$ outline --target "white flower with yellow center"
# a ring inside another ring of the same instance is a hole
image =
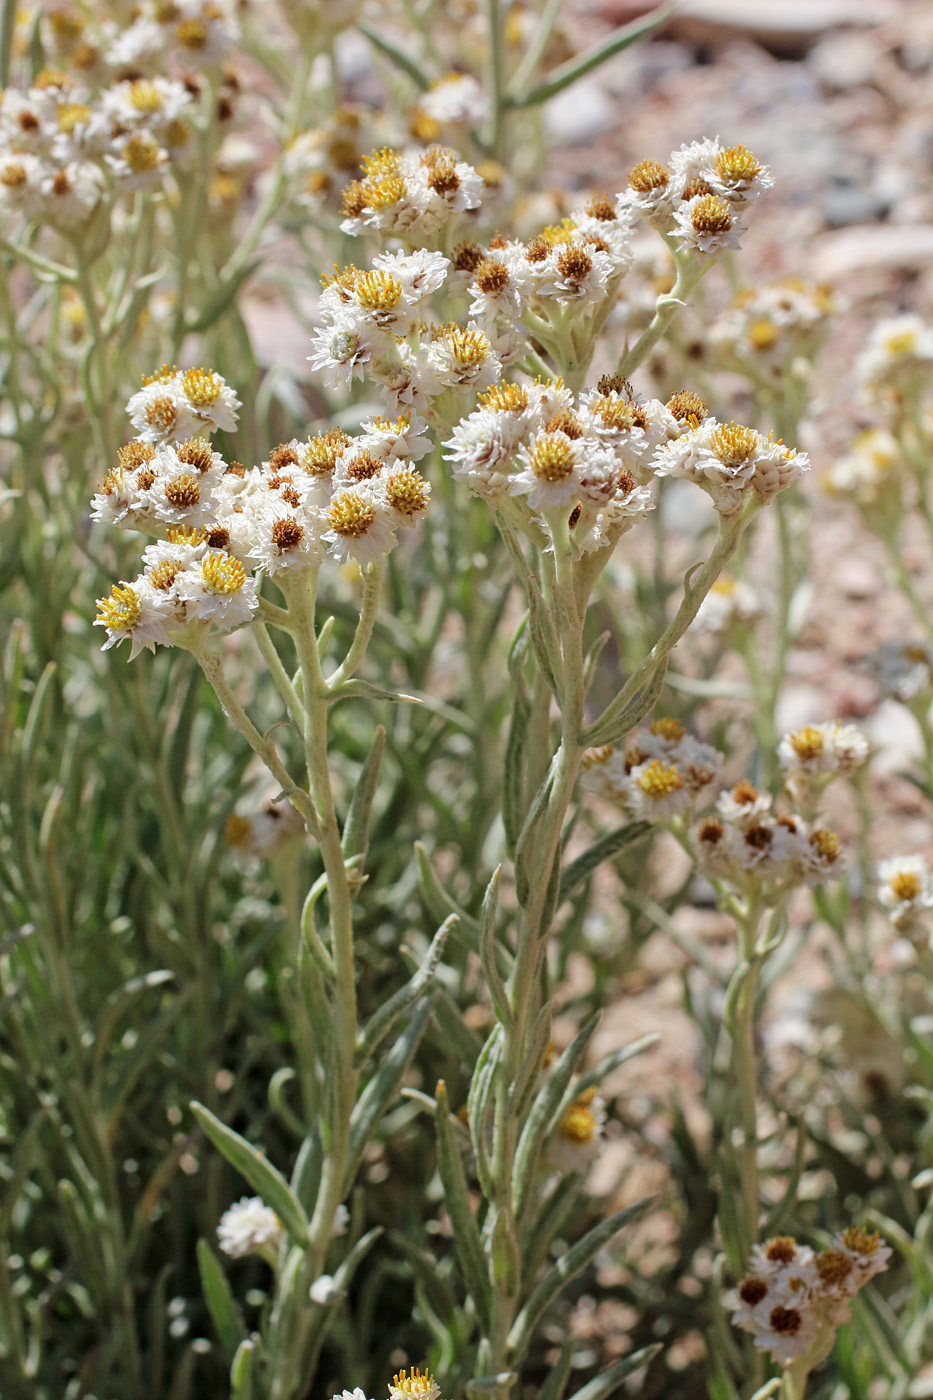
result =
[[[919,855],[893,857],[881,862],[877,869],[879,902],[886,911],[895,928],[905,930],[916,923],[933,907],[933,874],[925,858]]]
[[[131,647],[129,660],[133,660],[143,647],[154,653],[156,645],[171,645],[171,631],[182,624],[174,599],[153,587],[147,579],[139,578],[134,583],[113,585],[110,597],[97,600],[98,613],[93,624],[106,627],[107,639],[102,649],[107,650],[124,640],[130,640]]]
[[[573,1101],[562,1116],[547,1149],[547,1159],[551,1166],[560,1171],[568,1173],[579,1173],[587,1170],[596,1157],[603,1134],[606,1117],[605,1103],[595,1088],[590,1088]]]
[[[747,230],[737,217],[733,206],[727,199],[713,193],[697,195],[681,204],[675,211],[674,220],[681,248],[708,256],[715,256],[729,249],[739,249],[741,234]]]
[[[371,483],[363,483],[347,490],[335,492],[324,516],[324,523],[329,527],[322,537],[331,554],[341,563],[351,558],[362,566],[383,560],[397,542],[393,525],[392,515],[383,491]]]
[[[933,327],[916,315],[906,314],[884,320],[875,325],[870,335],[868,345],[856,365],[856,376],[867,390],[887,389],[897,390],[928,376],[933,365]]]
[[[562,430],[538,433],[528,445],[518,450],[521,469],[510,479],[511,494],[524,496],[532,510],[543,511],[572,505],[579,497],[581,488],[581,470],[589,443],[581,436],[572,439]]]
[[[651,821],[663,822],[688,811],[693,804],[694,796],[685,774],[676,764],[657,758],[651,758],[634,766],[628,774],[623,786],[625,805],[634,816]]]
[[[869,754],[869,744],[864,734],[854,726],[837,721],[807,725],[784,736],[778,745],[778,759],[785,772],[832,776],[850,774],[867,761]]]
[[[248,622],[259,606],[254,580],[247,575],[240,561],[223,551],[211,550],[175,579],[177,597],[185,603],[186,618],[206,622],[222,631],[229,631]]]
[[[390,1400],[437,1400],[440,1395],[440,1388],[436,1383],[432,1374],[427,1369],[423,1372],[418,1368],[413,1368],[409,1371],[403,1370],[396,1374],[388,1387]]]

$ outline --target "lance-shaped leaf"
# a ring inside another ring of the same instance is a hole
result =
[[[295,1243],[304,1246],[308,1238],[309,1221],[297,1197],[279,1171],[249,1142],[223,1123],[204,1106],[195,1101],[191,1105],[192,1112],[198,1123],[225,1158],[249,1183],[267,1206],[274,1211]]]
[[[652,823],[645,821],[634,821],[604,835],[564,869],[560,885],[560,899],[566,898],[603,862],[640,839],[652,829]]]
[[[617,1213],[592,1229],[557,1260],[536,1286],[513,1324],[508,1340],[513,1355],[520,1358],[524,1355],[537,1326],[547,1309],[565,1286],[591,1263],[600,1251],[624,1228],[642,1215],[653,1198],[647,1198]]]
[[[343,683],[330,693],[329,703],[334,704],[346,699],[361,698],[392,703],[407,703],[419,704],[423,703],[418,697],[382,688],[360,678],[356,678]]]
[[[197,1256],[202,1288],[206,1304],[218,1336],[221,1348],[228,1364],[232,1364],[238,1349],[246,1337],[246,1331],[236,1302],[225,1273],[214,1252],[206,1240],[202,1238],[197,1243]]]
[[[520,1070],[510,1090],[514,1114],[519,1122],[523,1121],[550,1046],[553,1016],[551,1004],[546,1002],[538,1014],[533,1028],[529,1047]]]
[[[518,629],[509,653],[508,666],[513,692],[513,701],[503,763],[502,811],[508,854],[514,859],[516,845],[525,816],[525,769],[528,728],[531,707],[524,675],[524,669],[528,646],[527,616]]]
[[[407,1029],[394,1045],[358,1099],[351,1116],[348,1160],[344,1180],[344,1195],[350,1189],[364,1151],[390,1104],[397,1095],[404,1076],[418,1046],[431,1010],[431,1000],[428,996],[417,1009]]]
[[[419,89],[426,90],[430,85],[430,78],[401,46],[397,45],[368,25],[359,22],[356,27],[372,44],[380,52],[413,80]]]
[[[575,1392],[569,1400],[605,1400],[615,1392],[623,1380],[649,1364],[662,1349],[661,1344],[656,1344],[641,1349],[623,1358]]]
[[[318,1193],[323,1162],[323,1149],[319,1124],[317,1121],[303,1141],[295,1163],[290,1185],[311,1220]]]
[[[631,1060],[656,1045],[661,1038],[659,1034],[652,1032],[627,1045],[606,1054],[592,1068],[581,1073],[579,1077],[566,1091],[557,1116],[561,1116],[571,1102],[590,1088],[598,1085],[611,1074]]]
[[[445,1082],[439,1081],[436,1092],[437,1111],[435,1115],[438,1155],[438,1167],[445,1194],[445,1203],[450,1219],[457,1256],[465,1283],[485,1328],[489,1326],[492,1298],[487,1262],[473,1213],[462,1163],[451,1120]]]
[[[253,1379],[256,1356],[256,1345],[252,1340],[244,1339],[237,1351],[231,1366],[230,1377],[232,1400],[253,1400]]]
[[[415,850],[418,862],[422,896],[431,915],[439,924],[452,913],[460,918],[459,932],[472,952],[479,952],[479,926],[476,920],[461,907],[443,887],[435,873],[425,848],[420,842],[415,842]]]
[[[538,1400],[563,1400],[564,1393],[571,1369],[577,1343],[573,1337],[569,1337],[564,1340],[559,1358],[556,1364],[551,1367],[538,1393]]]
[[[494,872],[485,890],[480,920],[479,943],[480,958],[485,979],[497,1020],[505,1027],[512,1026],[513,1016],[507,992],[497,965],[496,917],[501,869],[500,865]]]
[[[563,666],[559,639],[553,620],[541,594],[540,586],[534,575],[529,573],[526,582],[526,594],[528,602],[528,620],[529,632],[537,661],[552,693],[557,697],[561,695],[560,678]]]
[[[516,1151],[514,1174],[516,1213],[521,1219],[528,1199],[539,1157],[566,1090],[600,1019],[597,1013],[587,1021],[572,1042],[561,1055],[545,1083],[539,1091],[519,1139]]]
[[[467,1106],[468,1122],[480,1184],[486,1197],[490,1197],[495,1193],[489,1160],[486,1126],[487,1111],[501,1057],[503,1032],[501,1025],[496,1025],[487,1040],[476,1062],[468,1093]]]
[[[459,922],[459,916],[454,914],[448,917],[437,931],[421,965],[408,982],[383,1003],[371,1017],[361,1032],[356,1058],[357,1068],[364,1068],[377,1047],[411,1005],[421,997],[433,982],[448,937]]]
[[[576,56],[562,65],[544,81],[524,94],[517,94],[508,98],[508,105],[514,107],[525,107],[534,106],[546,101],[662,24],[673,13],[673,6],[662,6],[653,10],[645,17],[640,17],[628,25],[618,29],[580,56]]]
[[[364,866],[368,847],[372,810],[386,742],[386,730],[380,725],[376,731],[376,737],[371,750],[364,763],[356,783],[344,825],[342,840],[342,849],[345,858],[360,857],[360,870]]]
[[[584,1192],[580,1174],[572,1173],[562,1177],[558,1177],[536,1213],[530,1216],[523,1233],[523,1242],[526,1278],[535,1278],[547,1257],[553,1242],[562,1232],[578,1211]]]

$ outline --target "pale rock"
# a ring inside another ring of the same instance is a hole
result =
[[[834,571],[835,583],[847,597],[854,599],[877,598],[883,590],[883,581],[876,566],[865,557],[851,556],[842,559]]]
[[[905,706],[894,700],[885,699],[878,707],[875,713],[862,722],[861,726],[868,737],[874,751],[873,770],[876,776],[888,773],[899,773],[911,767],[916,760],[922,756],[922,744],[919,729],[913,717]]]
[[[545,107],[545,125],[550,138],[564,146],[582,145],[590,142],[612,130],[617,121],[617,108],[600,84],[591,81],[572,85],[552,98]]]
[[[933,224],[886,225],[859,225],[821,236],[815,240],[809,274],[816,280],[831,282],[864,271],[893,271],[903,268],[912,269],[933,264]]]

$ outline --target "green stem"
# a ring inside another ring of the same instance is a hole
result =
[[[658,298],[652,320],[633,346],[627,348],[618,362],[617,373],[627,379],[642,364],[656,344],[664,335],[689,295],[712,264],[715,259],[698,254],[693,255],[685,254],[677,248],[675,239],[672,235],[665,238],[674,257],[677,273],[675,283],[671,291]]]
[[[256,728],[237,699],[224,674],[221,655],[205,646],[192,650],[225,713],[279,784],[283,792],[302,817],[309,833],[314,839],[320,839],[320,823],[312,798],[305,789],[299,787],[285,768],[274,747]]]
[[[607,741],[611,734],[612,727],[622,716],[634,698],[641,690],[649,688],[659,668],[664,666],[668,655],[693,621],[706,594],[734,553],[748,520],[759,506],[753,500],[738,516],[720,519],[719,530],[713,550],[693,581],[685,581],[684,595],[676,614],[648,655],[616,697],[582,736],[586,744],[597,745]]]
[[[504,123],[506,102],[504,64],[505,49],[503,0],[486,0],[487,40],[489,57],[488,76],[489,95],[491,106],[489,148],[491,157],[501,161],[504,155]]]

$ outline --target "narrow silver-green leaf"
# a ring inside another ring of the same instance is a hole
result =
[[[446,1086],[441,1080],[436,1091],[437,1111],[435,1117],[438,1153],[438,1166],[445,1193],[445,1203],[451,1223],[457,1256],[467,1289],[479,1310],[484,1326],[489,1326],[492,1298],[487,1263],[471,1204],[461,1159],[451,1123]]]
[[[622,1381],[650,1363],[663,1348],[659,1343],[641,1349],[623,1358],[598,1376],[579,1389],[571,1396],[569,1400],[605,1400],[614,1393]]]
[[[566,867],[562,873],[560,885],[560,899],[566,898],[603,862],[640,839],[652,829],[652,823],[645,821],[638,821],[629,823],[602,837]]]
[[[616,1213],[592,1229],[557,1260],[535,1287],[515,1321],[509,1335],[509,1344],[517,1358],[523,1356],[537,1326],[547,1309],[568,1283],[585,1269],[615,1236],[644,1213],[653,1198],[647,1198],[632,1206]]]
[[[197,1244],[197,1259],[205,1301],[227,1363],[232,1365],[239,1347],[246,1338],[246,1331],[237,1305],[225,1273],[211,1246],[202,1237]]]
[[[297,1197],[279,1171],[249,1142],[222,1122],[204,1106],[197,1102],[192,1102],[191,1107],[194,1117],[214,1144],[226,1159],[249,1183],[267,1206],[275,1212],[295,1243],[304,1247],[308,1240],[309,1221]]]

